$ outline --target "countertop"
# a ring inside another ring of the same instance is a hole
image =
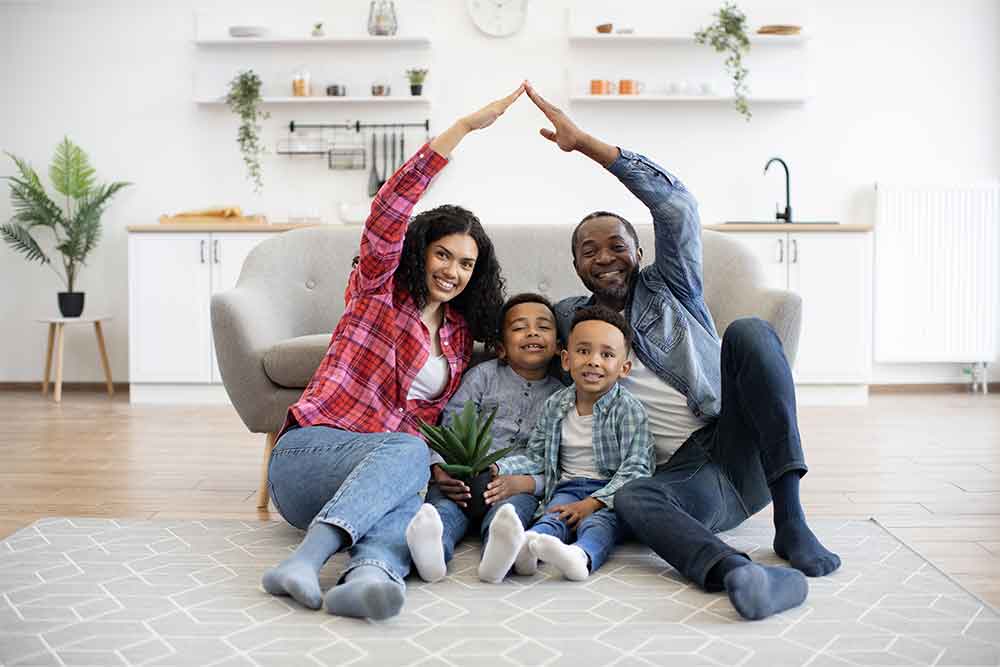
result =
[[[198,222],[194,223],[179,223],[132,225],[127,227],[128,232],[154,232],[158,233],[199,232],[280,232],[307,227],[318,226],[318,223],[232,223],[220,222],[216,223],[208,222]]]
[[[873,229],[873,225],[861,224],[794,223],[732,223],[728,224],[715,224],[705,225],[704,229],[723,232],[867,232]]]

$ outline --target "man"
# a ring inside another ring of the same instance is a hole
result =
[[[525,92],[554,126],[539,132],[565,152],[580,152],[607,169],[652,211],[656,243],[654,263],[640,270],[643,253],[633,226],[619,215],[601,211],[585,217],[571,235],[575,270],[593,296],[564,299],[555,306],[560,332],[563,336],[577,308],[597,303],[624,313],[634,330],[633,369],[622,384],[644,404],[655,443],[656,471],[653,477],[633,481],[618,491],[615,500],[616,511],[635,535],[680,572],[706,590],[725,590],[737,611],[746,619],[760,619],[802,604],[809,590],[805,576],[825,576],[840,567],[840,557],[823,547],[807,525],[799,499],[799,480],[807,470],[798,433],[793,379],[779,340],[770,325],[754,317],[733,322],[720,341],[702,294],[701,228],[695,199],[675,177],[646,158],[603,142],[585,133],[528,85]],[[758,565],[713,534],[736,526],[773,501],[776,554],[789,561],[791,568]]]

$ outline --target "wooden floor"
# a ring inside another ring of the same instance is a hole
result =
[[[247,432],[231,408],[215,406],[184,407],[131,406],[124,391],[110,400],[106,394],[69,391],[59,405],[33,391],[2,391],[0,403],[0,538],[40,518],[51,516],[234,518],[246,520],[281,520],[276,514],[256,511],[255,500],[264,438]],[[866,407],[803,408],[799,417],[810,471],[803,484],[803,499],[809,516],[864,518],[873,516],[966,587],[1000,608],[1000,395],[948,394],[876,394]]]

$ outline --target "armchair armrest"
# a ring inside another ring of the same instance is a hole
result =
[[[213,295],[211,303],[211,316],[214,345],[223,383],[236,411],[250,431],[261,433],[272,432],[280,427],[288,406],[301,395],[301,390],[280,388],[271,381],[264,370],[263,358],[266,351],[276,343],[296,335],[292,314],[288,312],[287,301],[262,290],[240,286],[234,289]]]
[[[722,305],[720,315],[715,317],[720,337],[732,321],[745,317],[759,317],[769,322],[775,330],[782,344],[790,366],[794,367],[801,327],[802,309],[802,301],[799,295],[788,290],[772,288],[752,287],[733,291]]]

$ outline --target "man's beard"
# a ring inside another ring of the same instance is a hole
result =
[[[583,281],[585,286],[591,291],[598,302],[609,302],[622,303],[626,300],[637,271],[634,268],[626,277],[622,284],[614,286],[605,286],[600,284],[589,275]]]

